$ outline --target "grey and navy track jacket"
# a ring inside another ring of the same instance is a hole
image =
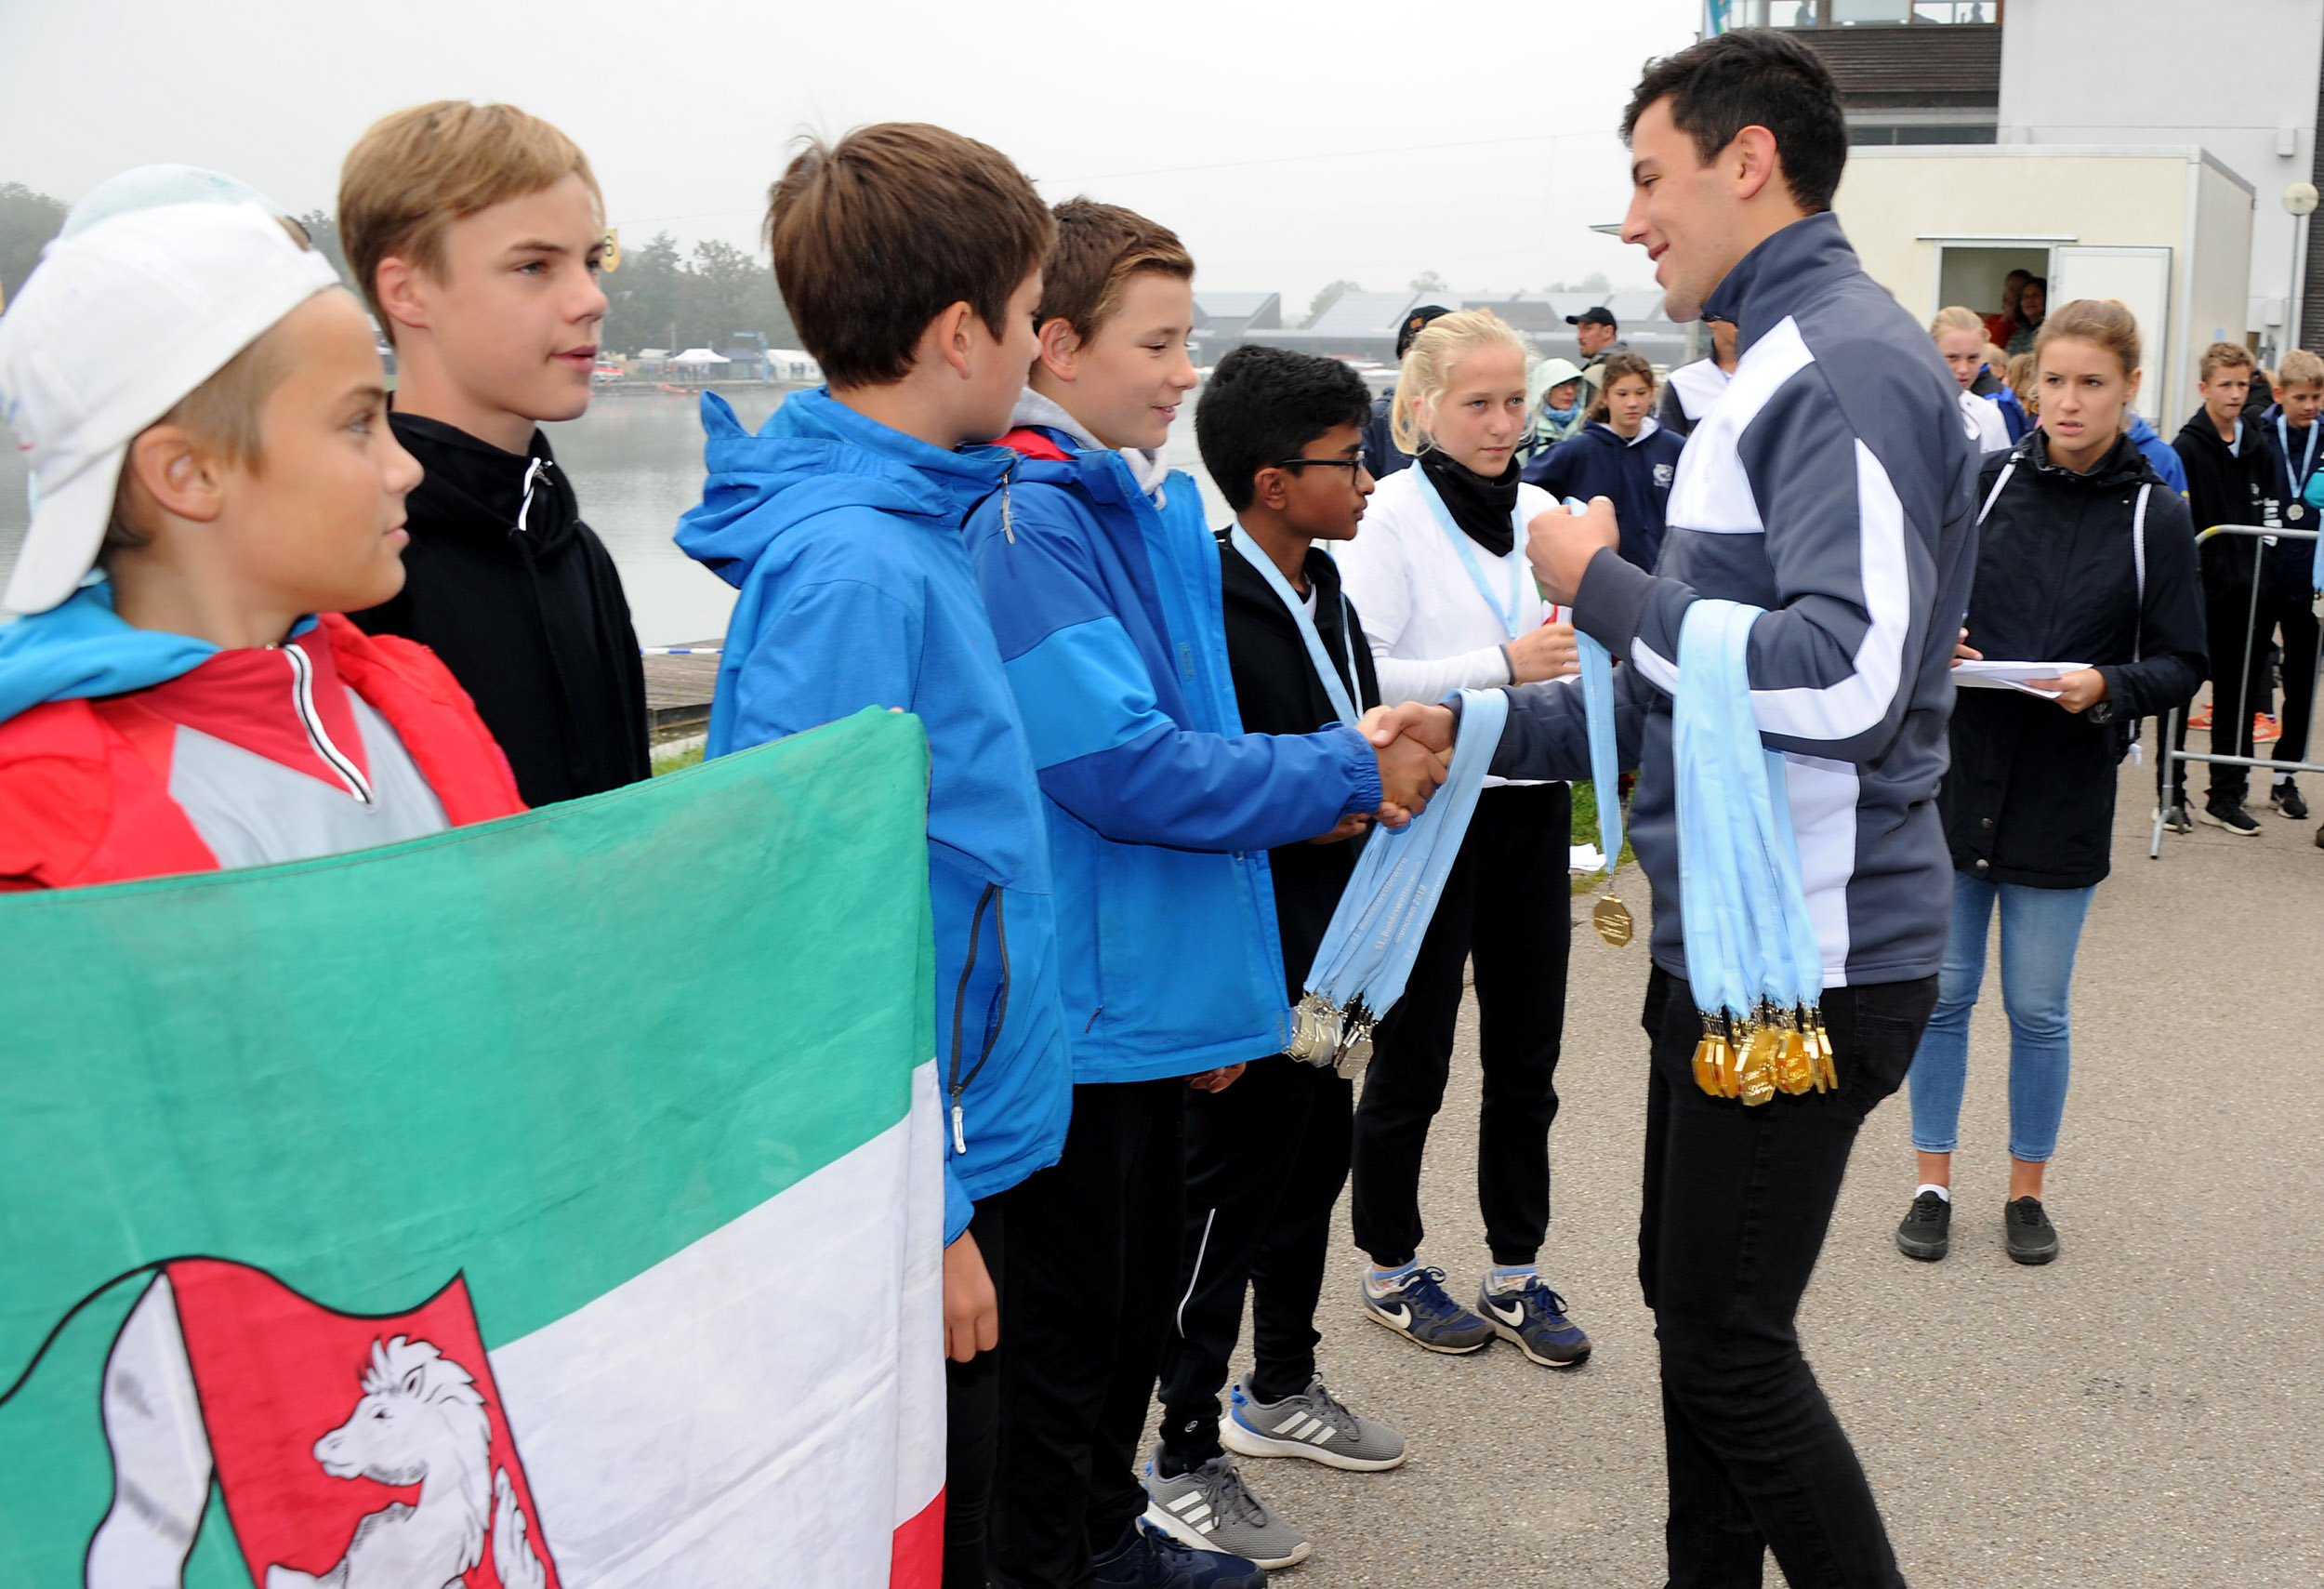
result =
[[[1742,356],[1727,392],[1688,438],[1669,498],[1667,537],[1653,575],[1605,550],[1592,559],[1576,599],[1576,622],[1628,665],[1617,669],[1617,736],[1625,765],[1639,771],[1630,830],[1654,894],[1653,959],[1670,974],[1685,977],[1670,712],[1683,619],[1697,598],[1731,599],[1767,609],[1751,629],[1747,662],[1763,742],[1785,754],[1789,805],[1829,987],[1912,980],[1939,971],[1950,913],[1951,865],[1934,801],[1947,761],[1952,656],[1974,568],[1975,452],[1958,419],[1959,391],[1926,335],[1862,267],[1829,213],[1806,218],[1764,241],[1730,271],[1705,307],[1738,324]],[[1512,690],[1510,719],[1490,770],[1512,778],[1576,778],[1589,774],[1581,691],[1530,685]]]

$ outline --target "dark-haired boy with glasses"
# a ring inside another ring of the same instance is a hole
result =
[[[1275,1053],[1253,1060],[1235,1088],[1189,1099],[1186,1124],[1187,1206],[1179,1304],[1161,1356],[1161,1439],[1146,1470],[1151,1519],[1189,1542],[1204,1537],[1254,1559],[1299,1559],[1309,1544],[1288,1523],[1249,1503],[1234,1455],[1301,1457],[1341,1469],[1375,1471],[1402,1463],[1405,1442],[1393,1429],[1348,1410],[1317,1374],[1314,1319],[1325,1272],[1331,1212],[1349,1172],[1353,1085],[1332,1069]],[[1304,735],[1379,704],[1373,659],[1326,543],[1353,539],[1374,483],[1362,457],[1370,399],[1363,379],[1340,361],[1251,344],[1228,352],[1207,385],[1195,425],[1204,462],[1236,517],[1219,537],[1227,654],[1245,731]],[[1328,833],[1268,852],[1287,997],[1294,1003],[1353,868],[1367,819],[1352,816]],[[1256,1363],[1220,1407],[1248,1290],[1252,1298]]]

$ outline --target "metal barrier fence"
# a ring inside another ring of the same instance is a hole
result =
[[[2179,768],[2191,761],[2268,769],[2278,773],[2324,773],[2324,764],[2314,761],[2286,761],[2221,753],[2215,749],[2221,732],[2214,704],[2212,752],[2191,752],[2179,748],[2180,723],[2187,708],[2176,708],[2162,719],[2161,745],[2158,760],[2158,796],[2150,841],[2150,858],[2159,858],[2166,818],[2172,803]],[[2216,525],[2201,531],[2196,537],[2199,543],[2222,536],[2251,538],[2254,549],[2251,598],[2245,629],[2245,644],[2239,678],[2247,686],[2251,677],[2251,661],[2258,640],[2256,617],[2266,551],[2278,540],[2316,542],[2318,531],[2245,525]],[[2247,690],[2238,690],[2238,722],[2227,726],[2237,744],[2249,733],[2249,722],[2254,705]],[[2313,718],[2317,682],[2324,680],[2324,630],[2320,630],[2317,655],[2311,664],[2310,713]]]

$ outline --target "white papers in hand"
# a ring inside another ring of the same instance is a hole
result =
[[[1569,871],[1577,874],[1598,872],[1604,869],[1604,854],[1595,844],[1582,843],[1569,846]]]
[[[2027,681],[2053,679],[2090,666],[2086,663],[1981,659],[1965,659],[1956,663],[1952,672],[1959,687],[2013,689],[2046,699],[2054,699],[2057,692],[2030,688]]]

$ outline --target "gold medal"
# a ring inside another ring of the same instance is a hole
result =
[[[1633,936],[1633,920],[1626,906],[1610,892],[1596,902],[1591,912],[1592,926],[1604,942],[1612,947],[1619,947],[1628,944]]]
[[[1340,1013],[1318,993],[1308,993],[1294,1009],[1295,1029],[1284,1052],[1290,1058],[1319,1066],[1332,1065],[1341,1039]]]
[[[1739,1063],[1739,1094],[1746,1106],[1763,1105],[1775,1096],[1775,1062],[1778,1042],[1774,1028],[1764,1024],[1750,1023]]]
[[[1327,1061],[1319,1059],[1318,1064],[1330,1063],[1339,1076],[1352,1082],[1360,1083],[1364,1078],[1372,1051],[1373,1022],[1359,1011],[1359,1013],[1348,1020],[1337,1033],[1337,1047]]]
[[[1725,1094],[1717,1057],[1717,1046],[1720,1040],[1712,1017],[1705,1014],[1702,1018],[1704,1031],[1692,1058],[1693,1072],[1699,1090],[1710,1096],[1719,1097]]]
[[[1785,1011],[1777,1015],[1778,1046],[1776,1063],[1776,1082],[1778,1090],[1789,1095],[1800,1095],[1812,1090],[1816,1084],[1816,1070],[1811,1046],[1799,1026],[1795,1012]]]

